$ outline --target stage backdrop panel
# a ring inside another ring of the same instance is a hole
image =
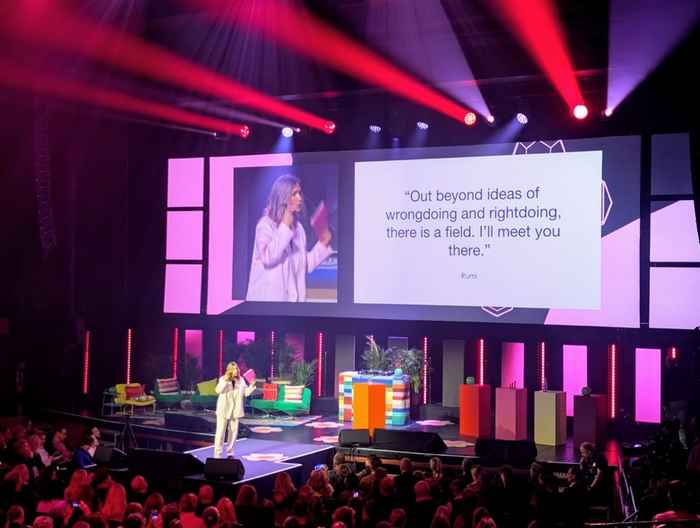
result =
[[[581,389],[588,384],[587,371],[587,346],[583,345],[563,345],[563,388],[566,393],[566,398],[567,416],[573,416],[574,406],[574,395],[581,395]]]
[[[335,338],[335,353],[334,380],[338,380],[339,372],[351,371],[355,371],[355,352],[356,340],[354,335],[338,334]],[[336,381],[334,384],[334,397],[338,398],[339,392],[339,385]]]
[[[525,344],[518,342],[502,342],[501,369],[501,387],[511,387],[511,384],[515,383],[515,388],[524,388],[525,372],[525,363],[524,358]]]
[[[459,407],[459,387],[464,381],[464,364],[466,343],[462,340],[443,340],[442,345],[443,354],[442,375],[442,405],[445,407]]]
[[[635,421],[639,422],[656,423],[660,423],[661,419],[661,350],[648,348],[635,348]]]

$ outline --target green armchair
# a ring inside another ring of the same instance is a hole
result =
[[[179,405],[184,398],[179,385],[177,378],[164,378],[162,379],[156,379],[154,385],[155,388],[153,394],[157,403],[164,405],[167,408],[173,407]]]
[[[250,406],[254,409],[269,414],[273,411],[277,411],[292,416],[310,414],[311,393],[311,389],[307,388],[303,389],[301,395],[301,402],[285,401],[286,385],[278,385],[277,399],[272,400],[258,399],[254,399],[250,400]]]
[[[215,389],[219,378],[214,378],[214,379],[201,382],[196,385],[196,391],[194,395],[192,395],[191,401],[194,406],[210,409],[216,409],[217,395]]]

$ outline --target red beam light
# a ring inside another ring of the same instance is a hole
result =
[[[0,84],[21,89],[27,89],[34,92],[112,109],[160,119],[226,134],[247,137],[249,130],[247,126],[197,114],[168,105],[142,99],[109,89],[93,86],[74,80],[66,79],[50,74],[37,72],[10,62],[0,61]]]
[[[563,32],[552,0],[529,0],[525,3],[521,0],[492,0],[494,9],[542,69],[560,95],[571,109],[584,102],[583,96],[575,76],[574,70]]]
[[[484,385],[485,379],[485,341],[482,337],[478,341],[478,356],[477,361],[478,365],[478,385]]]
[[[84,56],[138,75],[175,85],[185,89],[218,97],[235,105],[256,109],[327,133],[329,121],[250,88],[187,60],[175,54],[127,33],[102,26],[58,8],[55,4],[42,10],[32,9],[28,0],[22,0],[20,5],[0,20],[0,31],[25,41],[52,46]],[[236,133],[246,138],[250,130],[240,130]]]
[[[317,386],[316,389],[316,393],[317,397],[322,397],[323,365],[324,335],[323,332],[318,332],[317,337],[317,359],[316,382]]]
[[[90,352],[90,330],[85,330],[84,336],[83,351],[83,368],[82,391],[83,395],[88,394],[89,382],[89,374]]]
[[[260,9],[258,4],[244,11],[243,7],[250,5],[240,0],[186,0],[191,4],[206,7],[216,20],[225,19],[234,24],[247,24],[259,30],[269,37],[287,46],[291,49],[326,66],[437,111],[460,122],[469,124],[470,114],[476,119],[476,114],[402,70],[379,55],[302,8],[297,8],[290,3],[277,0],[270,0]]]
[[[179,328],[173,328],[173,338],[172,361],[172,377],[177,378],[178,353],[179,351]]]

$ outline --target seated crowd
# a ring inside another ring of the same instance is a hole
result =
[[[515,470],[507,466],[489,469],[473,464],[466,458],[458,471],[446,471],[438,458],[431,459],[428,467],[417,469],[409,458],[401,459],[398,474],[391,475],[378,457],[370,457],[364,468],[356,468],[339,453],[335,455],[332,468],[313,469],[305,484],[297,488],[288,473],[277,474],[271,497],[262,499],[251,484],[240,485],[233,496],[217,496],[210,485],[202,485],[197,492],[173,496],[169,489],[153,489],[142,475],[131,476],[122,482],[106,468],[90,467],[100,432],[95,429],[86,432],[73,451],[66,444],[66,430],[60,429],[49,435],[37,428],[18,425],[0,433],[0,460],[2,467],[0,498],[1,528],[19,528],[29,525],[39,528],[226,528],[244,527],[421,528],[460,528],[566,526],[581,526],[586,519],[589,505],[611,498],[611,484],[604,457],[598,456],[590,443],[581,446],[581,464],[571,466],[564,479],[559,478],[544,464],[534,463],[529,471]],[[674,507],[677,515],[693,516],[688,507],[688,490],[681,484],[671,486],[670,503],[659,502],[655,514],[666,515],[657,520],[672,520]]]

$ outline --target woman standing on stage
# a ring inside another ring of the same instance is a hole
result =
[[[238,434],[238,419],[244,416],[244,399],[255,390],[255,378],[249,386],[246,381],[241,375],[237,362],[228,362],[224,375],[220,377],[215,390],[218,395],[216,411],[217,422],[215,435],[214,456],[221,457],[226,429],[229,429],[227,452],[227,456],[232,457],[234,453],[234,443]]]

